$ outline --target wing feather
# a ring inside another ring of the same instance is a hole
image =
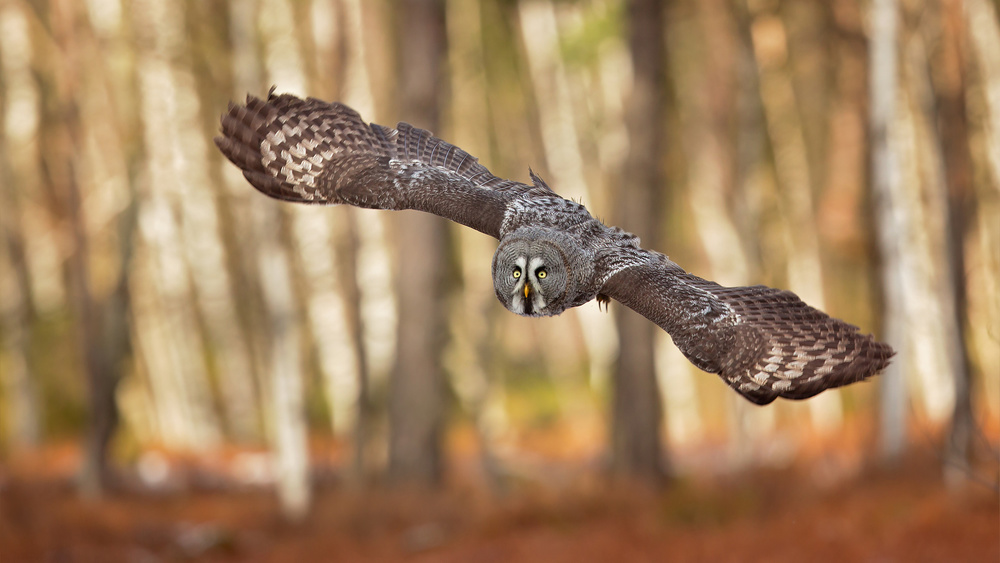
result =
[[[689,274],[662,255],[641,249],[635,236],[600,224],[580,205],[559,197],[532,172],[532,186],[496,177],[471,154],[405,122],[394,128],[366,123],[355,110],[341,104],[272,93],[264,100],[249,96],[244,104],[231,104],[221,120],[222,135],[214,140],[226,157],[238,166],[254,187],[269,196],[292,202],[343,204],[380,209],[412,209],[433,213],[496,237],[528,222],[544,221],[546,225],[573,231],[597,252],[596,279],[584,297],[606,296],[619,301],[666,329],[685,356],[703,370],[719,374],[727,384],[753,402],[764,405],[778,397],[805,399],[826,389],[860,381],[884,369],[894,353],[890,347],[805,304],[792,293],[761,286],[728,288]]]
[[[241,169],[249,182],[264,194],[283,200],[306,203],[345,204],[378,209],[413,209],[429,212],[471,227],[498,238],[512,199],[532,197],[538,187],[498,178],[467,152],[435,137],[430,132],[400,122],[395,129],[365,122],[356,111],[342,104],[325,102],[314,98],[303,99],[287,94],[275,95],[272,90],[266,101],[249,95],[244,104],[231,104],[221,119],[223,133],[214,140],[224,155]]]
[[[623,269],[609,278],[601,292],[643,315],[668,332],[680,350],[699,368],[719,375],[729,386],[754,403],[767,404],[777,398],[806,399],[826,390],[863,380],[885,369],[894,353],[891,347],[859,332],[857,328],[807,305],[793,293],[763,286],[725,287],[685,272],[660,254],[639,265]]]

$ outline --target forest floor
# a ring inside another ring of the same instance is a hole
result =
[[[757,561],[1000,562],[1000,496],[995,489],[996,468],[984,468],[992,486],[961,478],[957,486],[945,487],[938,458],[929,453],[912,453],[892,472],[862,467],[834,478],[816,462],[797,462],[780,469],[760,469],[677,479],[661,492],[610,486],[592,467],[557,486],[521,478],[501,494],[473,480],[451,478],[448,486],[435,494],[357,489],[340,482],[329,471],[317,473],[318,486],[312,509],[303,521],[293,526],[279,518],[275,497],[268,487],[228,486],[203,467],[182,483],[165,480],[160,488],[130,486],[101,500],[80,499],[71,479],[79,455],[74,445],[54,446],[0,466],[0,561],[7,563],[37,561],[79,562],[234,561],[267,562],[357,561],[476,562],[685,561],[738,562]],[[145,472],[163,477],[162,468],[154,462]]]

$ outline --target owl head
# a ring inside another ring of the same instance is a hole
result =
[[[502,240],[494,255],[492,266],[492,273],[496,295],[508,310],[522,316],[545,316],[558,315],[567,308],[576,304],[582,264],[587,263],[580,259],[578,246],[563,234],[544,229],[527,229],[523,231],[516,231]]]

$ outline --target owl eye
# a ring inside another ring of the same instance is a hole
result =
[[[545,268],[538,268],[540,269],[536,270],[536,275],[539,279],[543,279],[547,276],[547,272]]]
[[[512,276],[514,279],[518,279],[521,275],[521,271],[520,267],[515,267],[512,272]]]

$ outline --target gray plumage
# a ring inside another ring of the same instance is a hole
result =
[[[256,189],[273,198],[302,203],[345,204],[374,209],[426,211],[463,224],[501,240],[491,266],[497,298],[514,313],[531,316],[555,315],[596,298],[614,299],[643,315],[668,332],[682,353],[700,369],[719,374],[728,385],[756,404],[767,404],[776,398],[805,399],[825,390],[862,380],[884,369],[894,353],[890,347],[803,303],[794,294],[762,286],[728,288],[689,274],[662,254],[640,248],[638,237],[595,220],[583,205],[558,196],[532,172],[532,186],[495,177],[476,158],[422,130],[402,122],[394,129],[364,122],[356,111],[341,104],[271,93],[266,101],[248,96],[245,105],[232,104],[222,118],[222,135],[214,141]]]

